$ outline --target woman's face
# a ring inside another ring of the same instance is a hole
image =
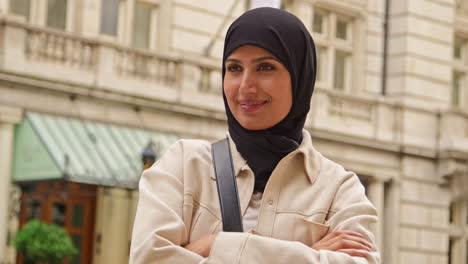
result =
[[[228,104],[229,108],[240,125],[249,130],[260,130],[267,129],[272,127],[284,119],[290,111],[292,104],[292,91],[290,74],[283,64],[274,56],[269,52],[262,48],[250,45],[244,45],[233,51],[228,57],[225,62],[224,91]]]

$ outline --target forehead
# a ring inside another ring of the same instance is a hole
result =
[[[244,45],[235,49],[227,58],[228,59],[237,59],[248,58],[263,57],[268,56],[277,59],[274,55],[265,49],[262,48],[257,46],[251,45]]]

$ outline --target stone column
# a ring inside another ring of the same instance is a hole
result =
[[[126,45],[130,46],[132,45],[133,31],[133,22],[134,4],[135,4],[133,0],[127,0],[125,8],[126,8],[126,14],[125,18],[126,20],[124,24],[125,29],[124,32],[124,36],[123,43]]]
[[[7,258],[7,250],[8,220],[10,199],[11,175],[13,156],[14,125],[21,120],[21,111],[18,109],[8,107],[0,106],[0,257],[0,262]]]
[[[44,26],[46,25],[47,15],[47,1],[45,0],[37,0],[35,1],[31,1],[31,14],[30,23],[31,23],[38,26]]]
[[[376,237],[376,243],[380,251],[384,250],[383,249],[384,224],[384,185],[383,180],[378,179],[374,179],[368,183],[368,194],[369,198],[376,208],[378,213],[379,221],[376,225],[372,227],[374,233]]]
[[[169,0],[162,0],[158,11],[158,17],[157,26],[158,34],[156,37],[156,43],[157,41],[156,47],[158,51],[163,52],[170,51],[171,45],[171,40],[172,28],[171,23],[167,23],[167,21],[174,21],[173,15],[174,13],[172,5],[173,5],[173,1]],[[163,36],[165,37],[158,37]]]
[[[132,195],[131,191],[119,188],[99,187],[98,195],[97,199],[96,216],[95,232],[96,240],[93,257],[94,263],[106,263],[123,264],[128,263],[129,243],[131,239],[129,231],[134,217],[132,210]]]

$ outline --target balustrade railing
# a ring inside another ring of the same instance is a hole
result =
[[[101,84],[106,82],[106,77],[99,78],[100,73],[110,74],[119,79],[136,80],[161,83],[168,87],[179,89],[186,87],[193,91],[204,93],[220,93],[222,85],[221,76],[221,69],[210,63],[196,61],[177,56],[162,55],[154,52],[131,49],[115,43],[104,42],[97,39],[92,39],[54,30],[6,20],[4,26],[12,29],[17,32],[24,32],[23,44],[18,46],[18,52],[24,54],[25,63],[33,62],[36,70],[38,65],[44,65],[44,71],[50,66],[59,66],[68,71],[64,77],[75,69],[79,71],[86,71],[92,78],[101,80]],[[104,55],[102,50],[106,50]]]
[[[199,68],[200,72],[199,89],[201,92],[212,93],[220,93],[222,88],[222,78],[220,69],[214,68],[215,67],[200,66]]]
[[[116,50],[115,62],[114,66],[117,74],[121,76],[146,80],[151,81],[156,81],[161,82],[169,86],[176,86],[177,82],[179,66],[181,63],[179,60],[136,51],[126,49]]]
[[[87,70],[92,70],[95,68],[97,61],[97,57],[96,44],[91,41],[87,41],[60,33],[31,29],[26,29],[25,50],[26,59],[30,60],[59,63],[69,66],[75,66]]]
[[[68,77],[74,77],[73,82],[81,82],[88,86],[93,84],[117,91],[131,91],[135,89],[135,94],[146,94],[151,98],[159,100],[166,98],[184,98],[175,93],[184,93],[189,97],[194,93],[210,95],[220,95],[222,90],[221,68],[210,60],[186,58],[179,55],[161,54],[156,52],[132,49],[116,43],[102,41],[96,38],[89,38],[21,23],[4,21],[3,27],[7,27],[2,34],[15,34],[3,36],[10,50],[4,50],[4,56],[8,57],[6,61],[12,61],[17,64],[9,66],[10,70],[20,69],[27,74],[37,75],[52,70],[58,72],[52,77],[63,78],[66,82]],[[379,110],[379,103],[373,99],[365,99],[333,92],[327,89],[317,87],[315,97],[321,97],[316,113],[311,113],[314,125],[333,130],[323,125],[331,122],[341,132],[345,128],[353,134],[365,137],[372,137],[380,134],[369,130],[378,131],[386,115],[391,116],[391,122],[396,122],[395,110],[390,106],[384,109],[385,113]],[[173,95],[158,98],[157,91],[145,93],[145,89],[155,89],[153,83],[162,84],[161,91],[176,90]],[[354,129],[346,124],[360,124]],[[22,61],[16,63],[16,58],[18,54]],[[384,139],[393,140],[394,136],[388,136]],[[330,122],[320,122],[325,119]]]

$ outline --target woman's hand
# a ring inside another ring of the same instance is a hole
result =
[[[336,231],[327,235],[320,240],[319,240],[310,247],[316,250],[327,250],[345,253],[351,256],[366,257],[367,253],[371,251],[372,246],[368,242],[363,239],[364,236],[356,232],[350,231]]]
[[[210,234],[212,235],[208,235],[204,236],[198,240],[188,244],[184,248],[189,250],[200,255],[205,258],[209,256],[212,246],[217,235],[218,234]]]

